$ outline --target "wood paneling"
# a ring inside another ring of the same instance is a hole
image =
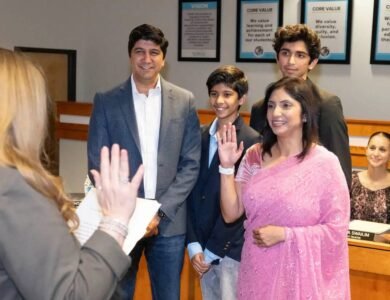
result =
[[[390,132],[390,121],[368,120],[346,119],[349,133],[350,136],[363,137],[369,137],[373,132],[382,131]],[[87,140],[88,134],[88,125],[63,123],[57,121],[56,134],[57,138],[81,140]],[[57,105],[57,112],[58,120],[60,115],[90,116],[92,110],[92,104],[88,103],[66,102],[59,102]],[[365,148],[363,147],[351,145],[350,148],[352,162],[352,166],[356,168],[367,168],[367,161],[365,155]],[[216,116],[212,110],[201,109],[197,111],[201,124],[207,124],[213,121]],[[250,113],[246,112],[241,112],[241,115],[246,123],[249,125]]]
[[[180,299],[187,300],[202,300],[199,278],[196,273],[193,269],[186,252],[185,256],[183,268],[181,276],[181,292]],[[134,300],[143,300],[152,299],[151,293],[150,282],[147,267],[146,260],[144,256],[143,256],[140,262],[135,291]],[[169,276],[169,274],[166,275]]]
[[[365,241],[361,241],[349,239],[350,278],[351,284],[351,294],[353,300],[365,300],[369,299],[382,300],[386,300],[390,299],[390,245]]]

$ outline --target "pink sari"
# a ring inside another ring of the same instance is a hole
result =
[[[349,221],[350,201],[348,188],[337,157],[321,146],[314,147],[302,162],[293,156],[272,167],[261,169],[261,146],[257,143],[248,150],[240,166],[236,179],[242,185],[242,196],[247,218],[245,222],[245,240],[242,254],[238,286],[238,299],[282,299],[350,299],[347,233]],[[258,246],[253,243],[252,230],[265,225],[284,226],[287,240],[268,248]]]

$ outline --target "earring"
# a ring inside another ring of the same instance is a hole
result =
[[[306,115],[303,115],[302,122],[306,123],[307,121]]]

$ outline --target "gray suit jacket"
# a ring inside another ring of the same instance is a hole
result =
[[[124,274],[130,265],[130,259],[122,250],[117,242],[107,234],[98,229],[82,248],[70,231],[54,202],[45,198],[28,184],[16,169],[0,167],[0,300],[6,300],[29,299],[33,300],[72,299],[109,299],[113,293],[117,283]]]
[[[165,236],[171,236],[186,233],[186,199],[195,184],[199,171],[200,151],[201,145],[199,121],[197,116],[192,93],[168,82],[161,78],[162,97],[158,155],[156,198],[162,205],[161,209],[167,216],[160,221],[159,232]],[[136,118],[132,94],[131,77],[126,82],[105,93],[97,93],[94,99],[94,105],[89,127],[88,148],[88,169],[99,169],[100,159],[100,150],[104,145],[109,146],[117,142],[124,149],[128,149],[131,175],[134,175],[142,161]],[[138,196],[143,197],[143,188],[141,188]]]

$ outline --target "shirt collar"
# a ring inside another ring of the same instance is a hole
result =
[[[210,136],[215,137],[216,137],[216,134],[218,126],[218,120],[219,119],[215,118],[211,126],[210,127],[209,132]]]
[[[218,118],[215,118],[213,122],[210,127],[209,132],[210,136],[216,137],[216,135],[218,127]],[[239,116],[239,113],[237,113],[237,117],[232,124],[234,124]]]
[[[155,88],[153,88],[149,90],[149,94],[152,93],[156,92],[160,92],[161,90],[161,79],[159,74],[158,77],[157,82]],[[131,83],[133,92],[137,94],[138,95],[142,95],[138,92],[132,73],[131,78]]]

